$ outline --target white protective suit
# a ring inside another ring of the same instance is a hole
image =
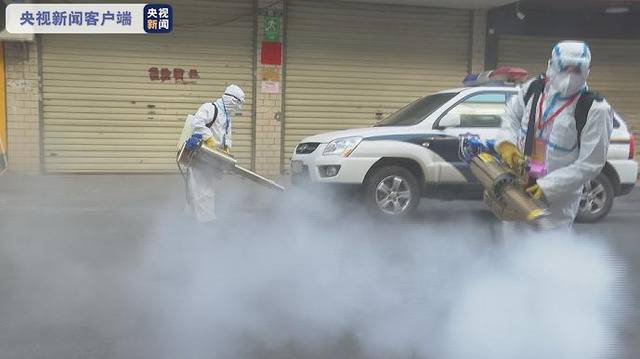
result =
[[[202,104],[194,115],[192,115],[190,120],[193,130],[193,134],[201,134],[205,140],[212,137],[219,147],[231,147],[232,143],[231,133],[232,133],[231,114],[228,106],[225,106],[222,98],[218,98],[215,102]],[[217,116],[214,122],[213,120],[217,107]]]
[[[195,114],[187,118],[193,130],[193,134],[200,134],[205,144],[211,137],[219,149],[231,149],[232,141],[231,137],[232,131],[232,114],[239,111],[246,98],[241,88],[236,85],[231,85],[226,88],[224,95],[212,103],[203,103]],[[222,173],[215,168],[207,166],[196,157],[187,171],[187,201],[186,212],[193,215],[200,222],[209,222],[217,219],[215,211],[215,192],[216,182],[222,177]]]
[[[606,162],[606,157],[613,125],[613,112],[606,100],[595,100],[589,110],[579,143],[574,113],[577,102],[577,98],[554,118],[540,129],[536,128],[536,138],[542,139],[545,144],[545,161],[547,174],[536,180],[543,192],[554,220],[560,227],[570,227],[578,211],[583,185],[598,175]],[[591,55],[587,46],[584,42],[566,41],[559,43],[554,47],[546,76],[547,80],[544,91],[540,98],[544,97],[543,119],[556,112],[567,102],[566,98],[587,89],[586,80],[589,72]],[[526,136],[533,97],[525,105],[524,98],[531,81],[522,87],[517,95],[512,97],[507,105],[501,130],[496,141],[496,147],[505,140],[517,145],[519,151],[524,152]],[[568,66],[575,66],[583,70],[581,75],[574,73],[568,74],[562,70]]]

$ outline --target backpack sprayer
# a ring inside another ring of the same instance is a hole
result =
[[[483,144],[478,135],[466,134],[460,136],[459,155],[462,160],[469,164],[470,170],[484,188],[483,198],[484,202],[495,216],[501,220],[508,221],[518,221],[527,223],[541,230],[547,230],[553,228],[549,210],[543,203],[534,199],[525,191],[526,177],[523,165],[521,170],[517,173],[504,164],[493,150],[493,144]]]

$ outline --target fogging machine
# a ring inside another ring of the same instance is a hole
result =
[[[234,175],[251,181],[265,187],[280,191],[284,191],[284,187],[269,179],[262,176],[239,165],[236,159],[225,153],[202,145],[201,141],[199,145],[196,149],[187,149],[184,143],[177,155],[176,161],[180,172],[184,174],[185,170],[190,167],[196,158],[205,163],[205,165],[213,167],[222,172]]]
[[[551,228],[550,212],[545,204],[531,197],[525,190],[527,182],[524,172],[517,173],[504,164],[493,151],[493,146],[482,143],[477,135],[466,134],[460,136],[459,154],[460,158],[469,164],[471,172],[477,179],[484,189],[483,196],[484,202],[495,216],[501,220],[508,221],[516,221],[528,223],[540,229],[547,229]]]

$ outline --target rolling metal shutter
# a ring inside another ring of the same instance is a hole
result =
[[[251,158],[252,69],[253,59],[253,0],[218,1],[190,0],[173,3],[175,27],[173,33],[166,35],[46,35],[42,37],[43,111],[44,123],[44,163],[46,172],[159,172],[176,171],[175,147],[187,113],[194,113],[200,104],[220,96],[227,84],[236,83],[245,90],[248,99],[241,116],[234,117],[233,152],[243,165],[249,165]],[[184,79],[189,82],[188,73],[190,69],[198,70],[197,84],[177,84],[172,73],[169,81],[151,80],[149,68],[185,69]]]
[[[320,2],[290,1],[287,6],[286,84],[285,101],[285,159],[299,140],[306,136],[326,131],[374,125],[376,112],[382,112],[385,116],[419,97],[448,88],[459,86],[467,70],[470,11],[325,1]]]
[[[640,89],[637,85],[640,81],[640,72],[637,59],[640,58],[640,40],[626,40],[598,39],[596,40],[587,40],[591,48],[592,54],[592,69],[588,81],[590,87],[605,96],[607,100],[631,127],[634,131],[636,139],[640,140]],[[523,67],[533,74],[546,72],[547,62],[554,44],[563,39],[539,37],[511,36],[501,36],[499,44],[499,65],[511,65]]]

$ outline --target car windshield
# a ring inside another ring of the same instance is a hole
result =
[[[448,93],[439,93],[421,98],[407,105],[389,116],[376,125],[375,127],[382,126],[410,126],[419,123],[449,100],[458,94],[457,92],[450,92]]]

